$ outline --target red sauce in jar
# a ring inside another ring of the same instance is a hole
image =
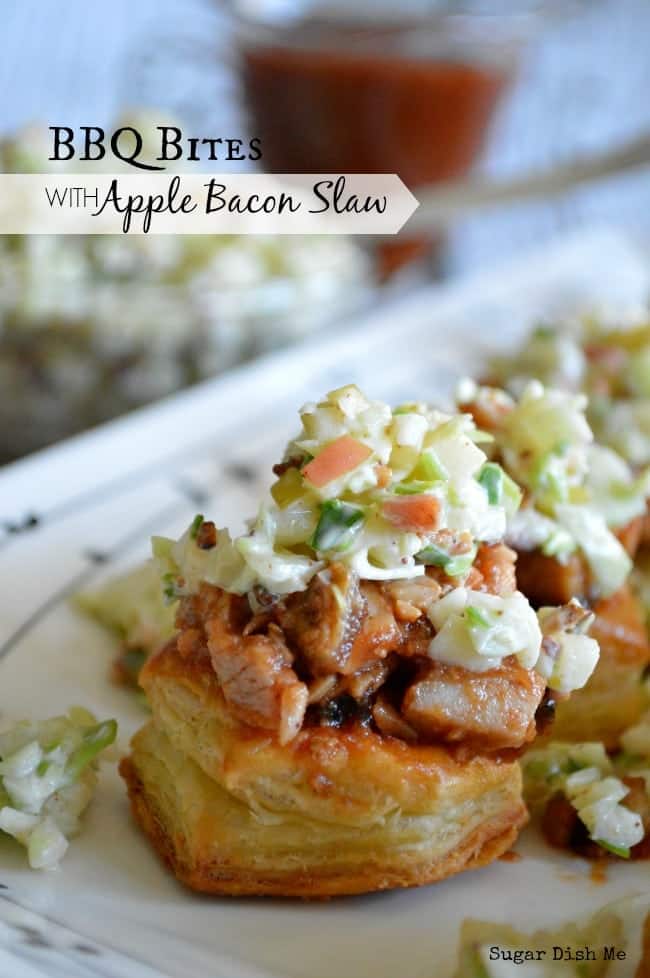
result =
[[[459,177],[469,170],[480,151],[495,108],[511,76],[511,68],[438,57],[410,57],[394,51],[369,51],[362,45],[350,46],[348,31],[346,47],[337,50],[329,33],[325,44],[310,46],[292,38],[292,43],[257,43],[242,47],[242,75],[254,135],[261,137],[262,164],[268,172],[306,173],[315,172],[396,172],[410,189]],[[401,249],[420,250],[423,242],[409,241],[395,243]]]

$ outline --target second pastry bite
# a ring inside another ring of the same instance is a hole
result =
[[[565,603],[573,597],[594,613],[591,634],[598,639],[601,652],[599,663],[588,684],[566,703],[559,702],[553,736],[568,740],[599,740],[614,748],[623,729],[639,717],[647,701],[643,680],[650,658],[650,653],[643,610],[628,580],[642,532],[647,494],[647,479],[635,477],[624,461],[611,450],[595,444],[584,414],[586,398],[544,388],[536,382],[528,384],[518,401],[499,389],[479,387],[469,382],[461,390],[461,406],[494,436],[492,454],[525,489],[523,505],[510,519],[506,539],[517,551],[517,585],[536,607]]]
[[[644,612],[630,585],[626,585],[609,598],[602,598],[593,604],[594,620],[589,634],[598,641],[600,649],[599,664],[586,686],[575,692],[568,700],[557,703],[554,723],[550,732],[553,739],[573,741],[602,741],[607,749],[614,749],[618,746],[622,732],[637,721],[650,702],[646,681],[650,653]]]

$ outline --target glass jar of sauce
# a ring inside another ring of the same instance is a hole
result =
[[[453,11],[416,2],[353,2],[343,6],[291,2],[257,3],[249,0],[239,17],[238,48],[241,77],[251,134],[260,137],[264,170],[279,173],[396,173],[416,195],[419,187],[462,177],[471,169],[482,149],[497,105],[512,79],[528,19],[523,17],[458,12],[463,4],[453,4]],[[410,259],[431,249],[435,242],[406,236],[380,248],[380,270],[385,276]]]

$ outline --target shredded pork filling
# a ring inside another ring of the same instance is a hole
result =
[[[408,741],[445,742],[483,751],[520,748],[535,735],[535,715],[544,695],[546,683],[534,670],[523,668],[512,655],[504,658],[500,666],[481,673],[431,660],[428,647],[436,633],[427,613],[431,607],[458,585],[437,568],[427,568],[427,574],[414,580],[382,582],[363,581],[345,565],[333,562],[313,578],[306,590],[276,600],[260,594],[253,601],[207,584],[180,602],[177,619],[179,652],[184,656],[208,657],[230,710],[241,722],[275,733],[282,744],[288,742],[303,725],[365,723],[388,735]],[[504,597],[515,592],[514,553],[502,544],[482,546],[464,582],[466,587]]]

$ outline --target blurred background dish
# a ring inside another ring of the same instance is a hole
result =
[[[79,236],[24,235],[0,236],[0,463],[34,450],[213,375],[268,350],[296,340],[332,320],[353,313],[365,302],[371,286],[370,263],[363,251],[350,240],[342,237],[149,235]],[[48,154],[43,129],[29,128],[0,143],[0,171],[37,171]],[[143,114],[131,122],[145,132],[160,120]]]

